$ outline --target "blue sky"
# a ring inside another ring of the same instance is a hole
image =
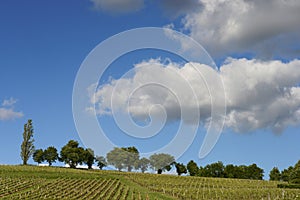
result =
[[[2,0],[0,4],[0,78],[0,119],[1,147],[0,164],[20,164],[21,160],[19,155],[23,126],[27,119],[33,119],[35,144],[36,148],[45,148],[52,145],[59,149],[71,139],[80,140],[73,120],[72,105],[73,85],[78,71],[84,59],[99,43],[116,34],[130,29],[144,27],[169,27],[187,34],[201,44],[213,58],[222,73],[223,78],[227,80],[230,99],[227,116],[226,127],[216,145],[209,155],[201,160],[197,157],[206,129],[200,128],[192,145],[178,161],[186,163],[192,159],[203,165],[220,160],[227,164],[249,164],[256,163],[267,172],[274,166],[284,169],[300,160],[299,140],[300,109],[299,90],[300,44],[298,14],[293,11],[300,6],[298,2],[288,1],[284,6],[278,1],[264,3],[253,1],[250,7],[245,1],[226,1],[221,5],[216,1],[204,1],[189,0],[183,4],[178,1],[154,1],[128,0],[121,3],[115,0],[108,3],[102,0],[60,1],[39,1],[35,0],[23,1]],[[100,89],[112,85],[111,79],[118,80],[127,71],[143,61],[147,64],[150,59],[162,58],[154,64],[158,64],[168,57],[172,60],[172,67],[178,63],[184,65],[182,59],[162,51],[143,50],[123,56],[112,64],[103,78],[105,82],[100,83],[99,95],[108,95]],[[111,139],[123,146],[136,145],[142,151],[155,150],[155,145],[162,145],[171,138],[172,134],[167,132],[175,132],[178,126],[178,116],[172,116],[162,133],[165,134],[161,143],[134,140],[121,136],[122,132],[115,124],[111,115],[101,115],[97,117]],[[253,88],[245,88],[245,94],[233,85],[247,86],[254,84]],[[276,106],[275,98],[287,107]],[[253,19],[248,15],[256,11],[258,17]],[[269,109],[264,108],[270,102],[275,104]],[[274,89],[292,91],[288,93],[281,93]],[[278,11],[271,15],[267,10]],[[258,121],[251,121],[253,115]],[[289,97],[284,98],[286,94],[293,94]],[[261,70],[255,71],[259,66]],[[284,14],[285,19],[281,19]]]

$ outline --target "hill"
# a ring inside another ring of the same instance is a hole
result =
[[[231,200],[240,199],[292,199],[290,200],[300,199],[300,190],[296,189],[289,189],[277,188],[278,182],[272,181],[245,180],[235,179],[204,178],[200,177],[182,177],[167,175],[146,174],[95,170],[84,170],[54,167],[20,166],[0,166],[0,199],[105,199],[109,200],[136,199],[140,200],[149,199],[160,199],[164,200],[175,199],[226,199]]]

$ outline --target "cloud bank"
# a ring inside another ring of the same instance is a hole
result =
[[[23,113],[21,112],[16,112],[13,107],[17,100],[13,98],[11,98],[3,101],[2,106],[0,108],[0,121],[12,120],[14,119],[23,117]]]
[[[97,89],[96,93],[91,95],[91,103],[96,105],[96,111],[98,115],[102,115],[111,114],[113,101],[114,109],[120,112],[129,112],[132,117],[139,120],[146,120],[149,116],[149,110],[153,116],[159,117],[161,110],[154,110],[158,104],[164,107],[168,121],[181,120],[181,114],[183,110],[187,112],[191,110],[198,109],[201,115],[201,122],[205,125],[206,122],[210,120],[211,112],[211,93],[214,93],[216,97],[223,92],[221,87],[214,82],[219,75],[224,83],[226,97],[227,109],[225,126],[237,132],[241,133],[254,131],[258,129],[269,129],[276,133],[280,133],[287,127],[293,125],[299,125],[300,121],[300,89],[299,85],[300,81],[300,60],[296,60],[286,63],[279,61],[267,61],[240,59],[231,59],[226,60],[219,72],[214,71],[213,69],[205,65],[197,63],[187,63],[183,65],[170,62],[163,62],[158,59],[153,59],[136,64],[131,75],[117,80],[112,79],[110,82],[101,86]],[[185,120],[185,123],[194,123],[193,118],[196,116],[191,116]],[[194,93],[190,93],[192,87]],[[197,97],[195,102],[194,94]],[[216,101],[218,106],[218,97]]]
[[[195,0],[160,0],[156,2],[168,16],[177,17],[182,15],[181,25],[175,29],[183,30],[205,47],[212,56],[222,58],[248,53],[255,57],[262,59],[269,60],[276,58],[281,58],[290,59],[295,57],[300,58],[300,11],[300,1],[296,0]],[[112,13],[126,13],[138,11],[144,6],[145,0],[91,0],[95,8],[101,10]]]
[[[288,57],[300,56],[299,46],[300,42],[299,33],[300,35],[300,1],[296,0],[268,0],[264,1],[256,0],[200,0],[201,4],[203,5],[203,9],[192,12],[187,12],[182,21],[183,28],[189,32],[191,36],[207,48],[210,53],[215,56],[226,56],[236,53],[252,53],[263,58],[269,59],[273,57]]]

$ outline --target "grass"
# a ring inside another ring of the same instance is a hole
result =
[[[279,182],[230,179],[207,178],[197,177],[180,177],[169,175],[162,175],[133,173],[110,171],[72,169],[55,167],[19,166],[0,166],[0,199],[105,199],[109,200],[113,199],[117,200],[138,199],[136,200],[159,199],[165,200],[174,199],[226,199],[230,200],[241,199],[267,199],[292,199],[290,200],[300,199],[300,189],[276,188]]]

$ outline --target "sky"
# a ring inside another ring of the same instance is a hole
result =
[[[91,133],[83,133],[76,122],[72,108],[74,101],[73,90],[80,70],[96,47],[111,37],[128,30],[146,27],[168,28],[169,32],[166,37],[178,39],[175,31],[185,34],[203,46],[206,58],[215,62],[213,66],[200,59],[190,61],[174,53],[156,49],[141,49],[121,55],[108,66],[102,76],[81,94],[90,103],[81,111],[88,115],[95,115],[107,138],[117,146],[137,146],[142,153],[154,152],[163,147],[182,130],[182,144],[192,143],[183,150],[177,160],[184,163],[194,159],[201,166],[221,160],[225,164],[248,165],[255,163],[266,171],[264,178],[268,178],[268,173],[275,165],[281,170],[295,164],[300,158],[299,140],[300,106],[300,25],[300,2],[296,0],[269,0],[265,1],[251,0],[163,0],[159,1],[137,0],[115,0],[43,1],[33,0],[23,1],[2,0],[0,4],[0,122],[1,145],[0,164],[21,164],[20,147],[22,140],[23,126],[29,119],[33,119],[35,148],[44,148],[54,145],[58,150],[71,139],[78,140],[82,146],[91,147],[101,154],[105,144],[92,136],[93,128],[87,129]],[[221,112],[226,102],[226,110],[216,122],[218,127],[223,127],[219,137],[209,154],[200,159],[199,151],[213,117],[212,104]],[[126,125],[124,114],[130,114],[133,123],[146,129],[138,128],[139,133],[130,133],[131,129],[125,133]],[[146,41],[152,35],[140,35],[136,40],[124,41],[111,49],[116,51],[141,39]],[[179,37],[180,50],[190,54],[195,53],[194,46]],[[97,55],[99,70],[104,55]],[[152,121],[155,129],[146,128]],[[93,142],[87,141],[85,134],[90,138]]]

